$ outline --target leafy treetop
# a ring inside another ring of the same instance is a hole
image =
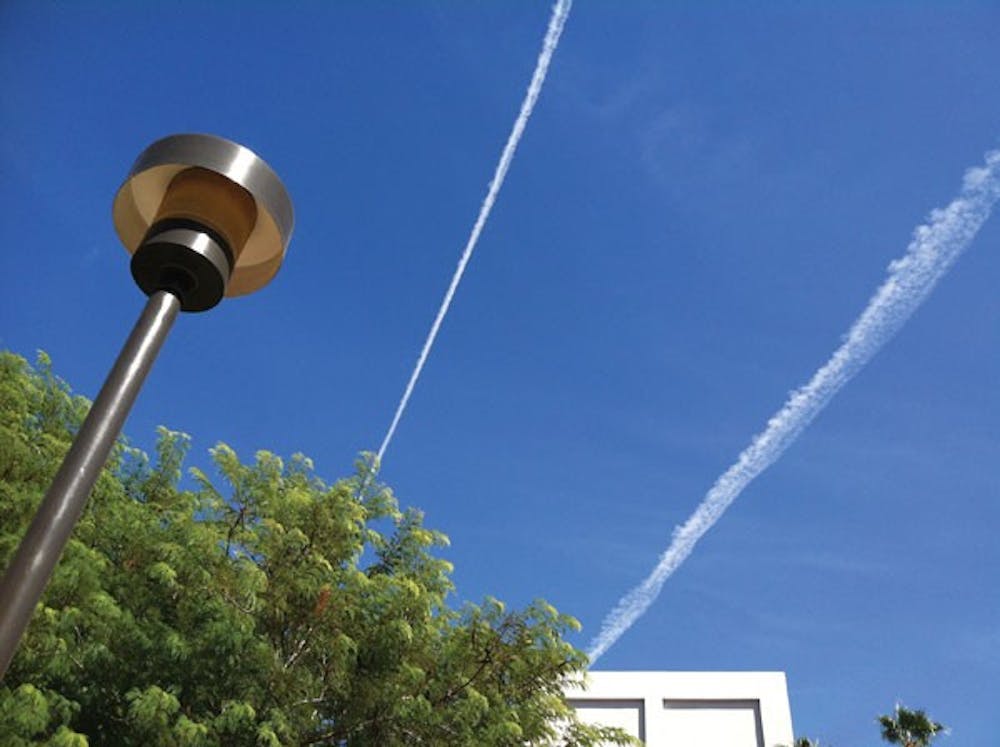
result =
[[[194,489],[178,487],[190,441],[187,435],[161,428],[154,459],[120,441],[96,486],[0,690],[0,745],[360,745],[584,745],[632,743],[623,732],[581,724],[562,698],[564,685],[583,676],[587,658],[562,638],[579,624],[541,600],[514,612],[495,599],[452,608],[451,564],[435,553],[448,543],[443,534],[425,527],[419,510],[402,510],[389,489],[377,483],[368,458],[358,462],[356,475],[329,485],[317,476],[310,459],[298,454],[287,461],[261,450],[249,464],[223,443],[210,450],[217,478],[193,468]],[[16,355],[0,352],[0,567],[8,562],[89,404],[53,374],[44,354],[33,368]]]
[[[877,720],[881,728],[881,737],[887,742],[905,747],[927,747],[939,733],[946,731],[946,727],[934,721],[922,709],[911,710],[900,704],[896,704],[893,715],[880,715]]]

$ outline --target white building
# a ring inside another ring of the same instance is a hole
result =
[[[652,747],[790,747],[793,741],[791,715],[784,672],[680,672],[594,671],[589,673],[587,688],[567,691],[567,699],[584,722],[620,727]]]

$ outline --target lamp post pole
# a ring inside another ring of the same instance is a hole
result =
[[[0,673],[5,672],[66,543],[107,460],[116,439],[146,377],[180,309],[180,299],[166,291],[159,291],[151,296],[76,436],[0,584]]]
[[[209,135],[177,135],[156,142],[142,153],[114,201],[114,221],[121,240],[132,254],[131,273],[149,299],[68,451],[0,583],[0,680],[4,676],[45,588],[143,384],[179,312],[208,310],[226,296],[249,294],[269,282],[281,265],[294,224],[291,203],[280,180],[262,159],[236,143]]]

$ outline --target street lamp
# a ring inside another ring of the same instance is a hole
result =
[[[75,438],[0,583],[0,679],[5,674],[17,646],[142,385],[179,311],[205,311],[215,306],[223,297],[248,294],[264,286],[279,271],[293,230],[293,207],[283,184],[271,168],[251,150],[222,138],[201,134],[171,135],[152,144],[140,155],[114,200],[113,219],[118,236],[131,254],[131,272],[136,283],[148,296],[148,301]]]

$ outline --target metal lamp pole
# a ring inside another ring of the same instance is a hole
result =
[[[136,283],[150,297],[75,438],[0,583],[0,679],[4,674],[144,381],[179,311],[203,311],[214,307],[224,297],[254,292],[272,279],[282,263],[293,228],[293,207],[282,182],[266,163],[249,149],[213,135],[174,135],[158,141],[142,152],[114,200],[113,217],[118,236],[132,255],[131,270]]]

